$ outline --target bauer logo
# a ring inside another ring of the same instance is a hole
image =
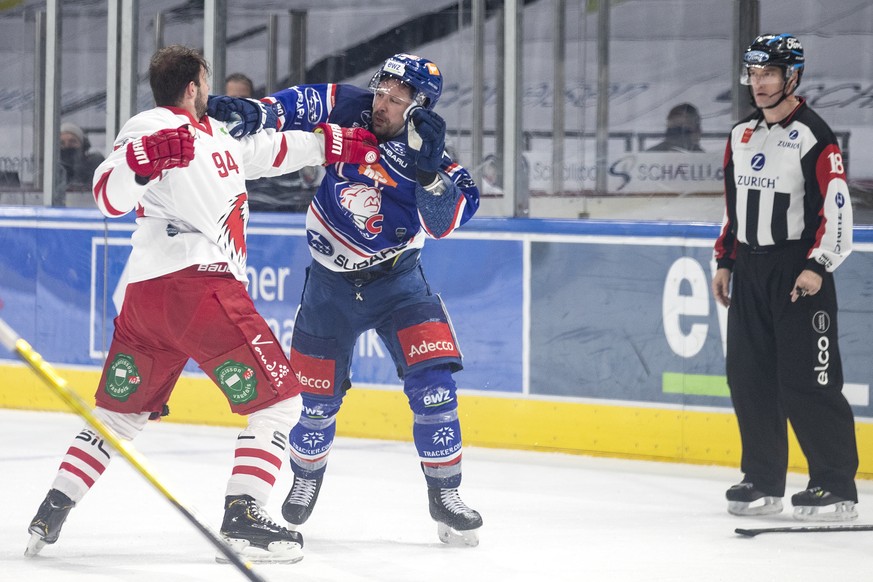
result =
[[[812,326],[815,331],[820,334],[824,334],[829,330],[830,326],[830,318],[827,312],[819,310],[815,313],[812,318]]]

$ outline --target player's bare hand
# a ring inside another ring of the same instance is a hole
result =
[[[730,297],[729,293],[730,289],[731,270],[726,268],[718,268],[712,282],[712,292],[717,302],[725,307],[730,307]]]
[[[791,301],[796,302],[798,298],[815,295],[819,292],[822,284],[822,277],[817,273],[811,270],[807,269],[802,271],[796,280],[793,288],[791,292]]]

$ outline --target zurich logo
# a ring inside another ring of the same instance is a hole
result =
[[[751,162],[751,168],[756,171],[759,171],[764,168],[765,164],[765,157],[763,153],[758,153],[753,156]]]
[[[835,197],[835,201],[837,205],[838,208],[842,208],[845,204],[845,199],[844,195],[840,192],[838,192]]]
[[[795,129],[790,132],[788,136],[790,140],[796,140],[799,134],[798,130]]]
[[[330,242],[324,238],[321,234],[316,231],[307,229],[307,237],[309,246],[318,252],[325,255],[330,256],[333,254],[333,248]]]

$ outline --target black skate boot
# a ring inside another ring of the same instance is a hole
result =
[[[315,479],[306,479],[295,476],[291,490],[283,503],[281,511],[284,518],[292,526],[290,529],[294,530],[308,519],[314,508],[323,480],[323,476]]]
[[[812,487],[806,490],[793,495],[791,499],[794,510],[794,518],[803,521],[848,521],[857,519],[858,513],[855,507],[855,502],[841,498],[819,487]],[[831,508],[827,511],[821,512],[821,508]]]
[[[428,487],[428,493],[430,514],[433,519],[438,522],[438,534],[441,542],[451,544],[462,544],[473,547],[479,544],[478,529],[483,525],[483,520],[478,512],[468,507],[461,499],[456,488],[447,489],[433,488]]]
[[[744,516],[770,515],[780,513],[783,509],[781,497],[775,496],[769,496],[755,487],[752,482],[744,481],[729,488],[725,494],[728,501],[728,512],[733,515]],[[753,506],[752,504],[760,500],[762,502]]]
[[[45,545],[55,543],[59,536],[62,526],[75,503],[65,494],[55,489],[51,489],[48,493],[38,509],[37,513],[31,522],[28,530],[31,536],[25,551],[25,556],[32,557],[37,555]]]
[[[259,506],[252,497],[246,495],[226,497],[226,508],[220,532],[227,543],[239,554],[252,562],[267,563],[294,563],[303,559],[303,539],[301,534],[287,529],[275,523]],[[216,555],[216,561],[226,563],[228,559],[223,555]]]

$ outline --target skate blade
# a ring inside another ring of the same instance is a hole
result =
[[[443,523],[438,522],[438,535],[441,542],[453,546],[459,546],[476,547],[479,543],[478,529],[468,530],[456,530]]]
[[[284,563],[289,564],[301,561],[304,556],[301,546],[297,543],[280,541],[271,542],[266,550],[252,546],[248,540],[229,538],[223,538],[226,543],[244,560],[254,563]],[[217,563],[229,563],[228,558],[222,554],[217,554],[215,558]]]
[[[28,542],[24,555],[27,557],[33,557],[38,555],[41,550],[45,547],[46,543],[40,535],[36,533],[31,533],[31,536]]]
[[[815,506],[796,506],[794,509],[794,518],[799,521],[816,522],[838,522],[851,521],[858,518],[858,513],[854,502],[848,501],[843,502],[839,502],[830,506],[819,507]],[[822,513],[821,509],[828,509]]]
[[[733,515],[742,516],[756,516],[776,514],[782,512],[783,508],[782,502],[779,497],[761,497],[762,505],[751,506],[751,502],[728,501],[728,512]]]

